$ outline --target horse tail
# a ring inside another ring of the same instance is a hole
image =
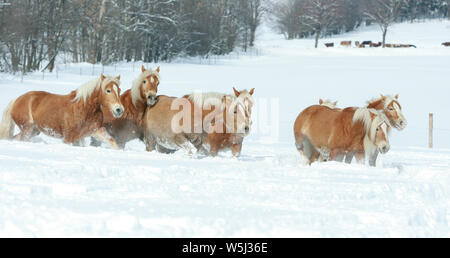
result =
[[[12,118],[12,111],[15,101],[13,99],[4,111],[2,120],[0,124],[0,140],[7,139],[11,139],[14,135],[14,130],[15,124]]]

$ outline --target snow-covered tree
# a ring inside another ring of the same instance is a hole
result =
[[[400,11],[402,7],[406,0],[366,0],[366,8],[365,15],[368,17],[380,26],[382,33],[382,45],[384,49],[386,41],[386,36],[389,28],[392,24],[398,18]]]

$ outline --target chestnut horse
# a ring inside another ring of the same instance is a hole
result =
[[[223,133],[220,133],[213,130],[212,131],[205,140],[204,144],[206,149],[209,149],[209,154],[214,157],[218,155],[219,151],[231,149],[233,157],[239,157],[241,153],[243,141],[245,136],[247,136],[250,132],[251,126],[244,127],[245,133],[232,133],[226,132],[227,121],[225,120],[214,122],[212,123],[211,127],[221,126]],[[251,118],[252,108],[254,103],[253,96],[255,89],[249,91],[245,90],[239,92],[234,88],[233,88],[236,98],[237,103],[243,103],[242,108],[238,108],[238,112],[242,112],[245,117],[247,124],[251,125]]]
[[[243,113],[238,111],[244,103],[240,103],[235,96],[218,93],[195,93],[179,98],[164,96],[159,96],[156,105],[147,109],[144,120],[144,135],[147,151],[152,151],[156,149],[160,152],[166,153],[170,153],[180,149],[186,149],[190,155],[196,151],[207,155],[207,151],[202,144],[211,131],[211,123],[216,123],[220,125],[222,120],[226,121],[226,125],[227,132],[236,133],[244,133],[246,127],[250,126],[246,120]],[[217,126],[212,129],[222,132],[220,126]]]
[[[144,66],[141,67],[142,73],[133,81],[132,88],[124,92],[121,96],[121,101],[125,108],[125,111],[122,117],[104,125],[108,132],[117,142],[120,148],[125,148],[125,144],[130,141],[135,139],[139,139],[143,140],[144,133],[142,127],[142,123],[147,106],[151,106],[157,103],[157,99],[156,95],[158,90],[158,86],[160,82],[160,66],[154,72],[152,69],[146,70]],[[99,146],[99,143],[93,139],[92,144],[94,146]]]
[[[329,159],[333,160],[338,159],[338,155],[343,157],[346,153],[355,152],[372,153],[376,148],[382,153],[387,153],[390,147],[387,135],[387,129],[388,125],[387,118],[380,112],[373,109],[360,108],[333,109],[326,106],[316,105],[304,110],[298,117],[294,125],[294,134],[297,148],[303,157],[306,163],[311,164],[317,156],[315,152],[319,152],[325,160]],[[375,166],[372,162],[370,165]]]
[[[99,79],[96,79],[89,82],[67,95],[58,95],[40,91],[29,92],[12,101],[6,109],[4,113],[3,120],[0,126],[0,139],[14,139],[24,141],[28,141],[33,137],[39,135],[41,132],[49,136],[63,139],[64,143],[71,144],[77,144],[86,137],[92,136],[101,141],[108,142],[113,146],[111,147],[118,149],[118,145],[102,125],[122,116],[124,108],[120,101],[120,76],[116,77],[106,77],[102,74]],[[15,124],[18,126],[21,132],[13,138]]]
[[[381,95],[381,97],[368,101],[366,108],[372,108],[383,112],[389,122],[388,135],[391,127],[395,128],[400,131],[404,129],[407,125],[407,121],[402,112],[402,108],[398,100],[399,96],[398,94],[394,97]],[[345,160],[346,163],[351,163],[354,154],[358,162],[363,162],[363,160],[366,155],[363,153],[347,153]],[[377,157],[379,153],[375,150],[368,159],[372,162],[376,162]]]

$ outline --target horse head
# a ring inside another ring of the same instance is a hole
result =
[[[252,113],[252,109],[254,105],[253,95],[255,91],[255,88],[251,89],[250,91],[246,90],[239,91],[234,88],[233,88],[236,98],[236,102],[238,102],[242,104],[244,116],[246,122],[245,133],[247,136],[250,132],[252,123],[251,115]]]
[[[159,73],[160,71],[160,67],[158,67],[155,72],[151,69],[146,69],[142,65],[142,72],[140,76],[133,82],[132,94],[133,98],[133,103],[136,107],[136,102],[140,100],[145,103],[149,106],[154,106],[157,102],[157,94],[158,88],[160,81],[160,77]]]
[[[388,136],[390,130],[389,123],[388,119],[385,114],[379,111],[375,110],[369,110],[372,121],[368,134],[369,139],[376,147],[379,152],[383,154],[387,153],[390,149],[390,145]]]
[[[226,128],[226,133],[229,133],[241,135],[248,135],[250,131],[250,125],[245,105],[240,99],[229,95],[225,95],[222,99],[222,103],[224,115],[224,121]]]
[[[100,80],[101,87],[99,93],[99,101],[102,112],[105,117],[111,117],[111,114],[115,118],[119,118],[123,115],[124,111],[124,107],[121,102],[120,98],[120,94],[121,90],[119,86],[120,84],[120,76],[115,77],[105,76],[102,73]]]
[[[407,121],[402,112],[402,108],[398,101],[399,95],[397,94],[394,98],[387,96],[385,96],[381,95],[384,105],[384,112],[389,121],[390,125],[394,127],[399,130],[403,130],[407,125]]]

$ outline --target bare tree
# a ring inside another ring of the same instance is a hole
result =
[[[341,1],[339,0],[308,0],[305,4],[305,13],[302,19],[303,23],[314,31],[315,39],[315,48],[319,47],[318,46],[319,39],[321,36],[322,32],[326,30],[330,26],[337,21],[339,8]]]
[[[392,23],[396,21],[399,15],[401,8],[405,2],[405,0],[366,0],[366,8],[365,15],[371,19],[380,26],[382,33],[382,43],[384,49],[386,42],[386,37],[388,29],[392,24]]]

